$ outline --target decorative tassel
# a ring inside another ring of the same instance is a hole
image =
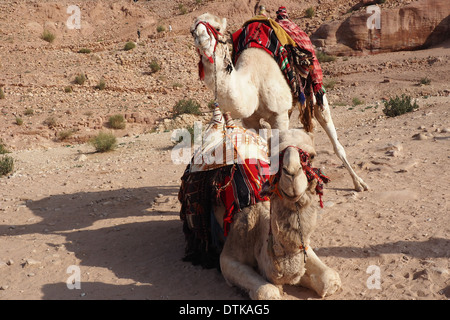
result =
[[[305,104],[306,100],[306,98],[303,92],[300,92],[298,99],[301,105],[303,106]]]

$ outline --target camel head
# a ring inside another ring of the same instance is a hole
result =
[[[227,24],[226,18],[220,18],[216,16],[209,13],[205,13],[196,18],[193,24],[190,29],[191,33],[194,38],[195,46],[198,48],[199,52],[203,53],[206,57],[210,58],[213,54],[218,41],[220,40],[221,35],[223,35],[225,31]]]
[[[278,171],[272,175],[263,187],[261,194],[263,195],[274,196],[293,203],[303,201],[310,197],[303,197],[305,193],[312,194],[317,193],[320,198],[321,207],[322,203],[321,197],[323,188],[323,183],[327,183],[330,180],[318,169],[312,167],[312,162],[316,154],[312,134],[300,129],[290,129],[279,132],[278,146],[279,154],[271,156],[274,162],[273,156],[278,156]],[[261,127],[269,130],[268,136],[272,137],[269,142],[271,151],[274,146],[272,130],[267,122],[261,119],[260,123]]]
[[[315,158],[316,153],[313,144],[312,138],[305,131],[297,129],[293,129],[280,132],[280,150],[278,178],[278,190],[280,195],[288,201],[298,202],[307,190],[313,188],[315,185],[314,181],[308,178],[307,174],[311,167],[311,160]]]

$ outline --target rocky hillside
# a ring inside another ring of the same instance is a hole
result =
[[[0,137],[12,150],[24,148],[48,147],[58,143],[70,143],[83,142],[100,130],[107,129],[107,121],[111,115],[122,114],[128,121],[125,129],[115,131],[118,136],[168,129],[173,107],[180,99],[193,99],[200,103],[203,111],[207,111],[213,94],[198,80],[197,71],[198,58],[189,33],[189,27],[196,16],[207,11],[228,18],[229,30],[234,31],[247,19],[252,16],[261,1],[135,1],[130,0],[108,1],[84,1],[79,7],[79,18],[80,30],[67,27],[77,23],[71,1],[7,1],[0,2],[0,84],[6,97],[0,100]],[[272,17],[281,4],[288,8],[292,19],[310,34],[326,21],[345,18],[358,7],[359,1],[286,1],[276,0],[264,5]],[[386,1],[383,7],[395,7],[412,1]],[[134,49],[127,51],[123,48],[129,40],[137,44]],[[50,42],[43,39],[43,32],[50,33],[55,38]],[[80,74],[85,76],[85,82],[77,83],[76,79]],[[306,15],[307,8],[312,8],[314,13],[310,19]],[[102,80],[104,84],[103,90],[96,89]],[[324,64],[325,72],[333,69]]]

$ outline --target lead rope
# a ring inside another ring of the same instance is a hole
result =
[[[308,249],[304,244],[302,230],[300,222],[300,210],[299,205],[296,201],[297,215],[297,219],[300,236],[300,238],[301,244],[299,248],[304,254],[304,263],[306,263],[307,254],[306,250]]]
[[[217,91],[218,93],[217,85],[217,81],[216,58],[215,49],[213,52],[214,74],[214,106],[217,107],[219,106],[218,102]]]

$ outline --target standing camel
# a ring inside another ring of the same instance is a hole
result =
[[[227,24],[227,20],[205,12],[194,21],[191,31],[200,56],[199,68],[200,74],[209,88],[215,92],[217,101],[224,112],[229,112],[233,118],[241,118],[244,126],[248,128],[259,129],[259,121],[262,117],[275,129],[285,130],[289,129],[289,116],[294,103],[291,89],[278,65],[273,57],[265,51],[258,48],[247,48],[239,56],[234,65],[224,35]],[[333,146],[334,151],[351,175],[355,189],[359,191],[368,190],[368,186],[355,172],[348,161],[343,147],[338,140],[336,130],[332,120],[326,95],[323,95],[323,105],[318,107],[313,94],[314,116],[326,132]]]

